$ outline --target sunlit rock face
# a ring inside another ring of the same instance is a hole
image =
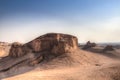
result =
[[[0,58],[8,56],[11,45],[10,43],[4,42],[0,42]]]
[[[52,54],[58,55],[71,52],[78,48],[78,39],[74,36],[66,34],[56,33],[49,33],[44,35],[43,35],[27,43],[22,45],[20,44],[13,44],[10,51],[10,56],[17,57],[18,57],[30,52],[37,53],[44,51],[48,51],[51,55]]]

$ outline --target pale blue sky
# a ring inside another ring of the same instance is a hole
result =
[[[43,34],[51,32],[65,33],[70,34],[76,35],[78,38],[80,43],[85,42],[89,40],[96,42],[120,42],[120,36],[119,38],[120,30],[120,0],[0,0],[0,41],[11,42],[19,41],[24,43],[29,41]]]

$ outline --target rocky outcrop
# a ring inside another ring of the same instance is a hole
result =
[[[105,51],[113,51],[114,49],[112,45],[108,45],[102,50]]]
[[[91,48],[96,46],[96,43],[92,43],[89,41],[85,44],[87,45],[84,45],[83,49],[86,49]]]
[[[24,54],[23,50],[22,49],[22,44],[18,43],[19,42],[14,42],[11,47],[10,51],[9,56],[16,57],[18,57]],[[16,53],[17,53],[17,54],[16,55]]]
[[[51,54],[60,55],[60,54],[72,52],[73,50],[77,49],[78,45],[78,41],[76,37],[71,35],[56,33],[48,33],[50,34],[46,34],[39,37],[23,45],[16,43],[13,44],[10,51],[10,56],[17,57],[21,56],[30,52],[37,53],[44,51],[47,51]]]
[[[14,42],[13,44],[12,42],[11,48],[9,54],[9,56],[14,57],[20,57],[24,55],[29,52],[30,52],[30,49],[25,46],[22,44],[18,42]]]
[[[10,48],[9,56],[6,57],[1,59],[0,62],[0,72],[5,72],[15,67],[17,68],[21,67],[21,65],[33,66],[42,62],[43,60],[43,62],[47,62],[63,54],[67,53],[69,54],[78,48],[78,41],[76,37],[71,35],[56,33],[48,33],[50,34],[46,34],[39,37],[25,44],[23,44],[16,42],[11,45],[11,50]]]

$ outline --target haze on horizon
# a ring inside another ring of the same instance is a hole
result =
[[[51,32],[64,33],[70,34],[74,35],[78,37],[80,43],[85,42],[89,40],[96,42],[120,42],[120,36],[119,38],[120,30],[120,0],[0,0],[0,41],[9,42],[17,42],[15,41],[24,42],[22,43],[27,42],[43,34]]]

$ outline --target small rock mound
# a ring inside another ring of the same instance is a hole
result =
[[[102,50],[105,51],[113,51],[114,49],[112,45],[108,45]]]
[[[96,43],[92,43],[89,41],[85,44],[87,45],[84,45],[83,49],[86,49],[91,48],[96,46]]]

